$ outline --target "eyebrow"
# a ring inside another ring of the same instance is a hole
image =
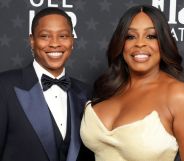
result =
[[[52,30],[45,28],[44,28],[40,30],[39,33],[42,32],[52,32]],[[56,32],[60,33],[63,32],[67,32],[67,33],[71,31],[64,29],[60,29],[62,30],[53,31]]]
[[[143,30],[146,30],[155,29],[155,27],[148,27]],[[129,27],[128,30],[138,30],[135,28]]]

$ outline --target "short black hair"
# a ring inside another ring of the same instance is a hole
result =
[[[71,31],[73,30],[73,26],[71,18],[65,11],[59,8],[55,7],[48,7],[46,8],[45,8],[41,10],[37,13],[36,14],[33,19],[31,29],[32,34],[34,34],[35,29],[38,24],[40,19],[45,16],[53,14],[57,14],[65,17],[68,22],[69,26],[70,24],[71,30]]]

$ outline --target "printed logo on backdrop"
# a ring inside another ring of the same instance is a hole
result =
[[[73,5],[69,4],[67,4],[67,0],[62,0],[62,7],[70,17],[71,17],[74,29],[73,32],[75,38],[77,38],[77,35],[75,31],[75,27],[77,22],[77,19],[76,14],[70,11],[66,11],[70,8],[73,8]],[[44,3],[45,5],[45,0],[39,0],[39,1],[37,0],[35,3],[35,0],[30,0],[30,4],[34,7],[41,7]],[[35,11],[34,10],[30,10],[29,13],[29,33],[31,33],[31,28],[32,20],[35,14]],[[54,0],[47,0],[47,6],[50,7],[59,7],[59,3],[58,5],[57,2]]]
[[[0,0],[0,18],[2,21],[0,28],[0,47],[1,53],[0,68],[0,72],[11,69],[19,68],[26,65],[32,61],[32,57],[28,38],[29,36],[32,20],[36,12],[45,7],[58,7],[63,9],[71,16],[74,27],[75,42],[74,46],[73,53],[67,63],[67,71],[72,76],[85,82],[90,85],[105,69],[107,65],[105,54],[112,34],[122,14],[129,8],[136,5],[145,4],[156,6],[156,7],[161,9],[165,14],[169,23],[173,37],[177,40],[178,49],[180,50],[182,57],[184,57],[184,47],[183,43],[184,35],[184,0],[118,0],[114,1],[110,0]]]
[[[174,38],[179,42],[183,42],[184,38],[184,26],[183,28],[184,22],[184,8],[183,8],[178,11],[177,8],[177,0],[166,0],[168,1],[160,0],[152,0],[152,5],[156,7],[162,9],[160,10],[164,12],[166,10],[165,6],[166,2],[168,4],[169,2],[169,8],[168,23],[170,24],[171,28],[171,32]],[[72,21],[74,28],[73,33],[75,38],[77,38],[77,34],[75,30],[75,27],[77,23],[77,18],[75,13],[67,10],[73,8],[73,5],[67,3],[67,0],[62,0],[62,7],[69,15],[72,19]],[[58,7],[59,5],[56,0],[30,0],[30,3],[32,6],[37,8],[40,7],[47,2],[47,6],[50,7]],[[30,10],[29,13],[29,33],[31,33],[31,26],[32,20],[35,14],[35,12],[34,10]]]
[[[176,40],[176,41],[181,42],[183,42],[184,38],[184,8],[183,8],[179,10],[177,10],[177,0],[172,0],[168,1],[168,0],[164,2],[164,0],[152,0],[152,5],[156,7],[161,9],[161,11],[165,12],[165,3],[169,3],[169,12],[168,23],[174,27],[171,27],[171,32],[173,36]]]

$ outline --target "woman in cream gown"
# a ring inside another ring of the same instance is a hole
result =
[[[95,82],[94,89],[94,96],[92,100],[87,103],[81,125],[80,133],[82,140],[86,146],[94,152],[96,161],[174,161],[174,160],[179,149],[181,160],[184,160],[184,126],[182,126],[184,119],[184,85],[181,80],[182,68],[181,63],[182,59],[179,53],[174,39],[171,34],[167,21],[162,12],[157,8],[150,6],[137,6],[128,10],[121,18],[108,47],[107,54],[109,66],[107,71]]]

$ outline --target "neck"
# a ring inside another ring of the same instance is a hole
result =
[[[154,70],[154,71],[147,73],[135,73],[135,72],[130,74],[130,79],[131,77],[130,83],[130,87],[133,87],[145,85],[151,83],[157,82],[162,74],[163,74],[163,72],[159,70]]]
[[[47,68],[47,71],[55,77],[55,78],[59,76],[63,71],[63,69],[53,70],[48,70]]]

